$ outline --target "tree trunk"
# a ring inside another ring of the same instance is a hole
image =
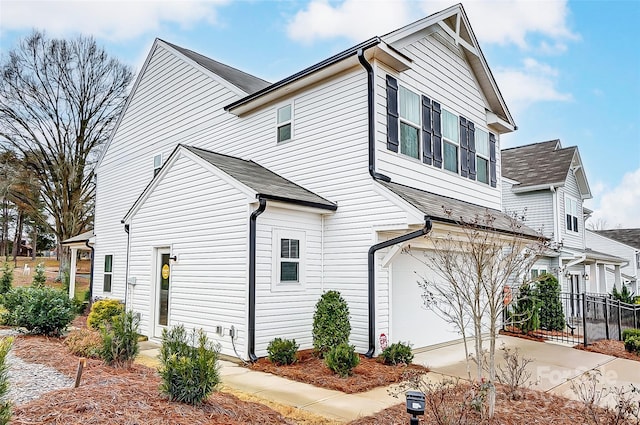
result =
[[[37,241],[38,231],[36,223],[35,224],[35,220],[33,226],[32,245],[32,260],[36,260],[37,250]]]
[[[9,219],[8,206],[8,202],[7,197],[3,198],[2,213],[2,221],[3,219],[2,227],[2,233],[1,248],[0,255],[4,256],[5,258],[8,257],[8,223]]]
[[[16,228],[13,247],[12,254],[14,262],[14,267],[17,267],[17,258],[22,239],[23,221],[24,216],[22,211],[19,210],[16,224]]]

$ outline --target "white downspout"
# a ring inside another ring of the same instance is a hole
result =
[[[559,223],[559,212],[558,207],[557,192],[555,187],[552,184],[549,188],[552,193],[553,224],[554,228],[553,230],[554,236],[554,241],[560,244]]]

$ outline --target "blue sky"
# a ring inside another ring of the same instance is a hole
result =
[[[640,36],[640,1],[584,1],[476,0],[463,3],[485,55],[519,128],[516,132],[502,138],[503,147],[560,138],[564,146],[578,145],[594,198],[585,205],[595,210],[594,218],[606,221],[607,227],[640,227],[640,49],[636,46]],[[380,35],[453,4],[446,1],[399,0],[387,1],[346,0],[274,1],[63,1],[1,0],[0,5],[0,50],[3,55],[33,28],[44,29],[51,36],[93,35],[110,53],[139,69],[155,37],[186,47],[270,81],[276,81],[374,35]]]

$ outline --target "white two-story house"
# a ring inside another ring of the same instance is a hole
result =
[[[615,267],[608,266],[605,264],[600,264],[596,267],[592,267],[589,271],[590,276],[598,282],[598,286],[602,288],[601,292],[609,293],[613,290],[613,286],[619,283],[626,285],[631,292],[640,295],[640,288],[639,284],[640,276],[640,229],[636,228],[626,229],[615,229],[592,231],[586,230],[586,245],[594,250],[608,253],[624,259],[625,262],[620,269],[618,276]],[[617,289],[622,289],[618,284]]]
[[[547,256],[541,257],[532,270],[532,277],[547,272],[556,275],[564,292],[574,294],[585,293],[607,293],[606,285],[601,284],[596,271],[609,267],[620,280],[620,267],[624,264],[624,260],[608,251],[602,252],[590,248],[586,241],[585,214],[587,210],[583,206],[583,201],[592,197],[587,178],[579,153],[578,148],[574,146],[563,148],[559,139],[501,150],[502,176],[503,207],[505,211],[523,214],[527,225],[539,231],[552,241],[557,249],[549,251]]]
[[[514,124],[461,5],[456,5],[381,37],[377,36],[273,84],[166,41],[156,40],[139,75],[122,116],[100,160],[97,171],[93,296],[118,298],[141,316],[141,333],[157,339],[165,327],[180,324],[202,328],[221,345],[223,354],[252,359],[265,355],[268,342],[275,337],[295,338],[302,348],[311,348],[314,305],[325,290],[338,290],[349,303],[352,329],[351,342],[370,356],[379,349],[379,340],[409,341],[416,349],[460,338],[432,312],[423,308],[414,272],[425,267],[399,252],[409,244],[416,252],[425,248],[424,238],[456,230],[455,217],[469,217],[489,211],[497,216],[495,226],[510,232],[501,202],[500,135],[514,130]]]

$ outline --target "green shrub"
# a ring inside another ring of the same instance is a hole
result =
[[[291,340],[287,339],[276,338],[270,342],[267,348],[268,356],[269,360],[276,365],[289,365],[297,362],[297,353],[299,346],[295,341],[295,339]]]
[[[532,331],[540,328],[540,308],[538,299],[535,290],[532,289],[529,284],[523,283],[519,288],[514,308],[510,315],[513,325],[519,329],[523,334],[527,334]]]
[[[35,268],[33,277],[32,282],[32,287],[37,288],[42,288],[45,286],[46,280],[45,268],[44,263],[40,262]]]
[[[623,341],[627,339],[628,337],[635,336],[640,337],[640,329],[632,328],[624,330],[623,329],[622,335],[622,339]]]
[[[11,402],[6,400],[9,389],[8,366],[6,363],[6,357],[11,348],[13,341],[12,337],[0,339],[0,424],[7,424],[11,418]]]
[[[351,328],[349,320],[349,309],[347,304],[338,291],[328,291],[323,294],[315,307],[315,311],[313,321],[313,344],[315,352],[319,355],[322,356],[332,348],[342,343],[348,343]]]
[[[3,296],[3,303],[7,311],[3,319],[6,324],[25,328],[31,333],[52,336],[60,336],[75,316],[72,302],[64,291],[48,287],[20,287],[11,290]]]
[[[90,329],[80,329],[70,332],[69,334],[65,339],[64,343],[72,354],[82,357],[100,358],[103,341],[100,332]]]
[[[565,326],[564,312],[560,298],[560,286],[557,279],[552,274],[542,274],[538,279],[536,286],[540,309],[539,317],[540,321],[540,326],[542,329],[560,331],[564,330]]]
[[[356,366],[361,362],[359,356],[355,351],[355,347],[346,343],[341,343],[328,351],[325,355],[325,364],[334,372],[344,378],[348,377]]]
[[[198,332],[194,329],[189,336],[184,327],[180,325],[169,330],[164,329],[162,335],[162,346],[160,352],[161,367],[159,371],[162,380],[161,391],[168,396],[170,400],[195,405],[199,404],[207,398],[220,382],[218,362],[219,345],[210,342],[202,328]]]
[[[9,291],[12,287],[13,279],[14,275],[13,274],[13,270],[8,262],[5,262],[2,270],[2,274],[0,277],[0,294],[3,294]]]
[[[616,287],[614,286],[611,294],[613,299],[625,303],[630,304],[634,304],[637,298],[634,293],[631,293],[626,285],[622,285],[621,291],[618,291]]]
[[[135,358],[139,351],[138,340],[138,332],[139,320],[138,315],[133,313],[133,311],[128,311],[120,314],[114,317],[111,323],[101,328],[102,343],[102,347],[100,351],[100,356],[107,364],[119,367],[129,367]]]
[[[87,318],[87,326],[93,329],[98,329],[112,323],[114,318],[124,312],[124,305],[119,300],[111,299],[105,299],[94,302]]]
[[[640,356],[640,336],[628,336],[624,341],[625,350],[629,352],[639,354]]]
[[[411,348],[409,344],[405,344],[401,342],[397,342],[390,345],[384,349],[380,356],[384,363],[388,365],[393,365],[404,364],[406,365],[411,364],[414,357]]]

